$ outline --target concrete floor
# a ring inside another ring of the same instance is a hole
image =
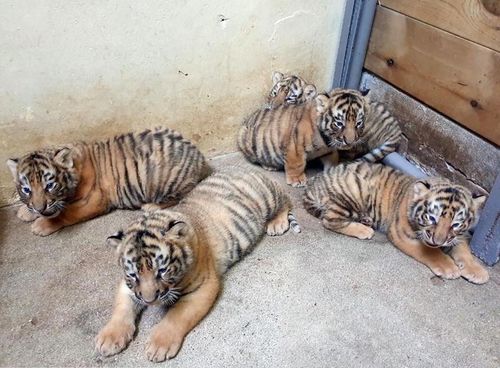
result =
[[[379,233],[372,241],[361,241],[332,233],[322,228],[318,220],[308,215],[300,206],[301,189],[289,189],[297,205],[296,215],[303,229],[302,233],[273,238],[266,237],[254,252],[227,273],[221,297],[209,316],[189,334],[178,357],[161,365],[172,367],[462,367],[499,367],[500,333],[500,266],[490,269],[491,279],[486,285],[477,286],[463,280],[445,281],[435,278],[427,268],[399,252]],[[28,225],[15,218],[15,207],[0,210],[0,366],[109,366],[132,367],[154,365],[146,360],[143,348],[152,325],[161,318],[161,310],[149,309],[142,316],[136,338],[124,352],[111,358],[98,357],[93,350],[93,338],[110,316],[115,287],[121,275],[113,251],[104,244],[105,238],[138,214],[127,211],[116,212],[63,230],[46,238],[32,236]],[[233,154],[213,160],[214,166],[225,166],[236,162],[242,166],[246,165],[239,155]],[[269,173],[282,182],[284,173]]]

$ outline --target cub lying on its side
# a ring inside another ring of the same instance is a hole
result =
[[[211,171],[203,156],[197,148],[178,133],[172,130],[159,128],[153,131],[148,130],[137,134],[131,133],[117,136],[111,139],[89,143],[82,142],[62,147],[45,149],[31,152],[18,159],[11,159],[6,162],[12,173],[21,200],[24,204],[19,210],[17,216],[24,221],[35,221],[32,226],[32,231],[38,235],[46,236],[66,226],[81,222],[118,208],[135,209],[146,203],[171,204],[188,192]]]
[[[124,279],[120,284],[112,317],[96,338],[96,349],[105,356],[120,353],[133,338],[136,317],[140,310],[149,305],[155,304],[171,306],[165,316],[153,330],[146,348],[146,354],[149,360],[157,362],[174,357],[180,348],[186,335],[208,312],[214,303],[219,292],[221,275],[230,267],[253,249],[263,235],[281,235],[291,227],[296,232],[301,231],[291,212],[291,201],[280,186],[261,173],[236,171],[232,173],[219,172],[204,180],[175,207],[167,210],[155,210],[150,208],[124,231],[108,239],[118,245],[119,262],[124,272]]]
[[[317,176],[309,183],[304,196],[304,205],[311,214],[321,219],[324,227],[336,232],[361,239],[370,239],[374,234],[373,228],[386,232],[390,241],[403,252],[429,267],[437,275],[451,280],[461,276],[474,283],[482,284],[488,281],[488,272],[474,258],[470,251],[468,242],[469,230],[477,220],[479,209],[485,201],[485,196],[473,198],[469,190],[461,186],[453,184],[445,179],[437,178],[419,180],[380,164],[356,163],[342,164]],[[450,247],[449,256],[442,251],[442,247]]]

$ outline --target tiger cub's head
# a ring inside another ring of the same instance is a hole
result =
[[[328,146],[340,149],[347,149],[361,142],[363,137],[363,133],[365,126],[365,119],[368,109],[368,102],[365,98],[359,91],[347,89],[336,89],[328,94],[321,94],[316,97],[316,110],[318,114],[317,123],[319,131]]]
[[[430,247],[443,247],[456,245],[458,241],[462,236],[467,235],[470,228],[475,225],[478,218],[478,213],[486,199],[486,196],[481,196],[474,198],[469,190],[464,187],[452,184],[445,179],[437,178],[433,178],[417,181],[413,187],[413,198],[410,200],[409,215],[410,222],[420,240]]]
[[[49,217],[57,216],[69,201],[73,198],[75,190],[78,184],[78,177],[73,162],[73,153],[71,148],[65,147],[63,148],[39,150],[27,154],[20,158],[7,160],[7,164],[13,176],[17,191],[22,202],[32,211],[42,216]]]
[[[301,78],[294,75],[285,76],[279,72],[274,72],[272,78],[273,86],[268,96],[268,104],[270,108],[274,108],[284,104],[289,105],[295,105],[304,103],[313,100],[317,93],[315,85],[308,84]]]
[[[175,303],[180,296],[179,284],[187,274],[193,261],[192,243],[196,241],[196,236],[193,228],[188,221],[182,214],[168,210],[147,210],[141,217],[128,226],[126,230],[117,233],[108,238],[108,243],[117,246],[119,264],[122,268],[125,282],[138,303],[145,304],[160,304],[171,305]]]

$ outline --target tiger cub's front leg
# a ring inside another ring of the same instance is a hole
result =
[[[110,320],[95,338],[95,347],[98,352],[104,356],[108,356],[116,354],[123,350],[132,339],[135,331],[135,320],[140,308],[131,298],[129,290],[124,281],[121,281],[115,302],[115,306]]]
[[[392,225],[389,230],[388,234],[389,238],[394,245],[406,254],[429,267],[434,274],[446,279],[455,279],[461,276],[460,270],[451,257],[447,255],[439,248],[430,248],[417,239],[411,239],[405,236],[403,231],[398,231],[395,225]]]
[[[450,255],[453,259],[458,267],[461,271],[461,276],[473,283],[480,284],[486,283],[489,279],[489,275],[487,270],[475,259],[470,250],[468,242],[463,239],[459,244],[453,247],[450,253]]]
[[[306,155],[304,147],[294,144],[290,144],[287,150],[285,161],[285,170],[286,180],[287,184],[296,187],[301,187],[305,186],[307,179],[305,173],[306,159]]]
[[[37,218],[31,226],[32,232],[37,235],[44,236],[50,235],[64,227],[72,225],[90,219],[107,212],[108,206],[107,201],[103,199],[101,195],[97,194],[91,194],[89,198],[72,203],[65,208],[61,214],[56,217],[52,218],[41,217]]]
[[[179,350],[185,337],[191,329],[195,327],[209,311],[214,303],[218,294],[220,286],[220,282],[213,269],[200,287],[191,293],[182,297],[177,303],[172,306],[165,316],[156,326],[152,332],[146,347],[146,355],[149,360],[155,362],[160,362],[175,357]]]
[[[17,217],[21,220],[25,222],[31,222],[35,220],[40,216],[38,215],[29,209],[27,205],[24,204],[18,209],[17,213]]]

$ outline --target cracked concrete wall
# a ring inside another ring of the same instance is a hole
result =
[[[345,1],[256,0],[252,1],[155,1],[139,2],[130,0],[112,1],[93,0],[73,2],[61,0],[7,0],[0,3],[0,158],[0,205],[13,201],[13,190],[10,175],[3,162],[8,158],[42,146],[104,137],[131,130],[137,130],[162,124],[176,129],[195,142],[208,156],[235,150],[234,139],[235,132],[243,117],[262,103],[274,70],[293,71],[316,83],[320,89],[328,88],[332,77]]]

